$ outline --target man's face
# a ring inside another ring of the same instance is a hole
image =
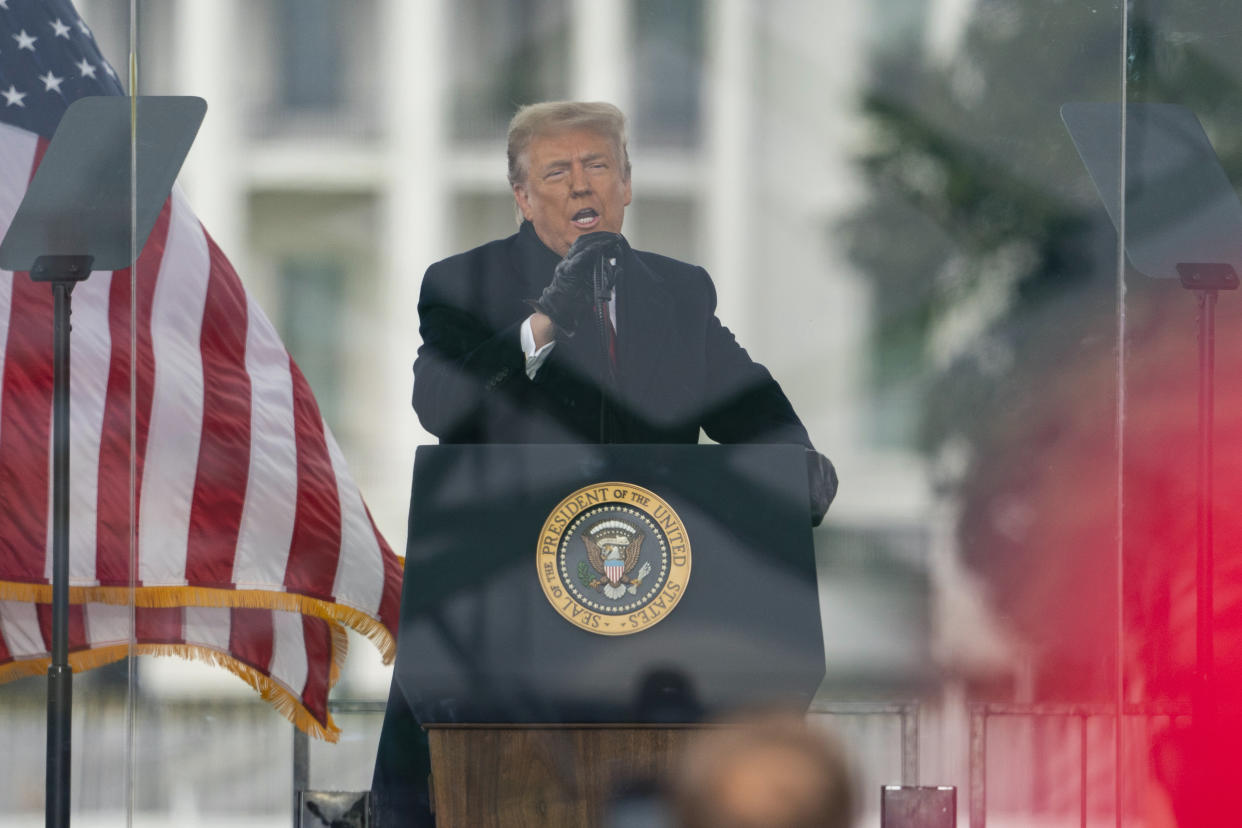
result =
[[[578,236],[593,231],[621,232],[625,208],[631,201],[630,183],[609,139],[591,130],[576,129],[536,136],[529,146],[526,182],[513,187],[516,201],[524,217],[532,223],[538,236],[545,245],[563,257]]]

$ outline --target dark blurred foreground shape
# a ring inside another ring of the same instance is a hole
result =
[[[700,732],[690,746],[675,778],[673,799],[679,828],[846,828],[853,822],[854,806],[851,776],[844,754],[831,735],[808,724],[801,715],[772,714]]]

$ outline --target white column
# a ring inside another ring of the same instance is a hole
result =
[[[630,101],[629,80],[630,42],[628,0],[573,0],[571,8],[570,89],[571,97],[578,100],[600,100],[610,102],[626,111]]]
[[[703,264],[712,275],[718,289],[718,315],[743,343],[750,342],[755,326],[750,316],[748,289],[754,234],[752,179],[755,163],[752,152],[754,73],[756,69],[754,37],[756,11],[751,0],[724,0],[707,5],[706,36],[704,146],[706,155],[703,210],[705,239]]]
[[[237,88],[240,79],[236,73],[243,63],[227,59],[226,45],[235,41],[237,27],[242,24],[236,0],[179,0],[173,20],[174,85],[179,93],[199,96],[207,101],[208,109],[203,123],[187,158],[179,179],[200,219],[240,274],[247,273],[245,228],[247,219],[245,182],[241,178],[245,166],[236,163],[243,150],[241,103]],[[139,54],[139,74],[144,71]]]
[[[412,366],[418,345],[416,305],[423,272],[430,263],[450,253],[448,233],[449,191],[444,171],[447,164],[445,86],[449,31],[448,4],[443,0],[381,0],[379,24],[384,35],[380,83],[384,85],[386,143],[384,189],[381,195],[381,239],[383,272],[375,283],[383,298],[384,349],[376,354],[382,389],[374,419],[376,434],[372,450],[381,453],[385,484],[366,491],[377,521],[398,553],[404,554],[405,524],[414,449],[418,444],[435,441],[420,427],[411,407]]]

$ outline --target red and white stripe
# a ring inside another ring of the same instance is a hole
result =
[[[130,585],[130,454],[135,459],[137,603],[154,607],[174,604],[289,608],[355,626],[391,656],[398,619],[401,572],[399,562],[378,532],[307,384],[265,316],[248,296],[229,262],[200,224],[178,190],[165,205],[134,270],[137,316],[131,323],[131,271],[97,272],[74,289],[71,346],[71,586],[87,588],[89,598],[113,601]],[[51,568],[52,301],[49,286],[0,270],[0,598],[49,585]],[[22,130],[0,125],[0,233],[7,228],[46,143]],[[302,658],[283,644],[272,652],[290,688],[301,673],[328,676],[328,667],[305,657],[307,644],[296,616],[274,611],[261,622],[245,614],[282,642],[303,640]],[[33,658],[29,611],[6,601],[6,643],[12,658]],[[220,618],[233,618],[229,649],[245,642],[236,636],[237,611],[194,609],[193,617],[218,620],[200,627],[203,646],[222,644]],[[131,372],[136,386],[135,431],[131,447]],[[109,608],[92,604],[87,617],[111,618]],[[176,616],[185,640],[187,611]]]
[[[273,691],[308,711],[318,722],[327,722],[328,679],[333,661],[339,664],[344,657],[341,634],[334,634],[331,622],[291,612],[256,609],[202,607],[177,607],[136,609],[136,628],[140,651],[178,652],[225,664],[237,672],[257,674],[271,681]],[[51,618],[47,605],[0,600],[0,676],[9,668],[16,676],[46,671],[51,637]],[[70,607],[70,661],[80,654],[104,653],[103,663],[124,657],[130,642],[129,607],[92,603]]]

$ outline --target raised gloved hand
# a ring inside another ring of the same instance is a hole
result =
[[[823,455],[812,449],[808,449],[806,453],[809,483],[811,517],[813,526],[819,526],[836,494],[838,486],[838,479],[832,463]]]
[[[573,336],[579,320],[594,303],[593,288],[593,274],[597,262],[614,247],[618,256],[623,240],[619,234],[603,231],[597,231],[578,236],[565,257],[556,267],[552,281],[543,291],[538,299],[530,302],[531,306],[550,318],[560,333],[566,336]]]

